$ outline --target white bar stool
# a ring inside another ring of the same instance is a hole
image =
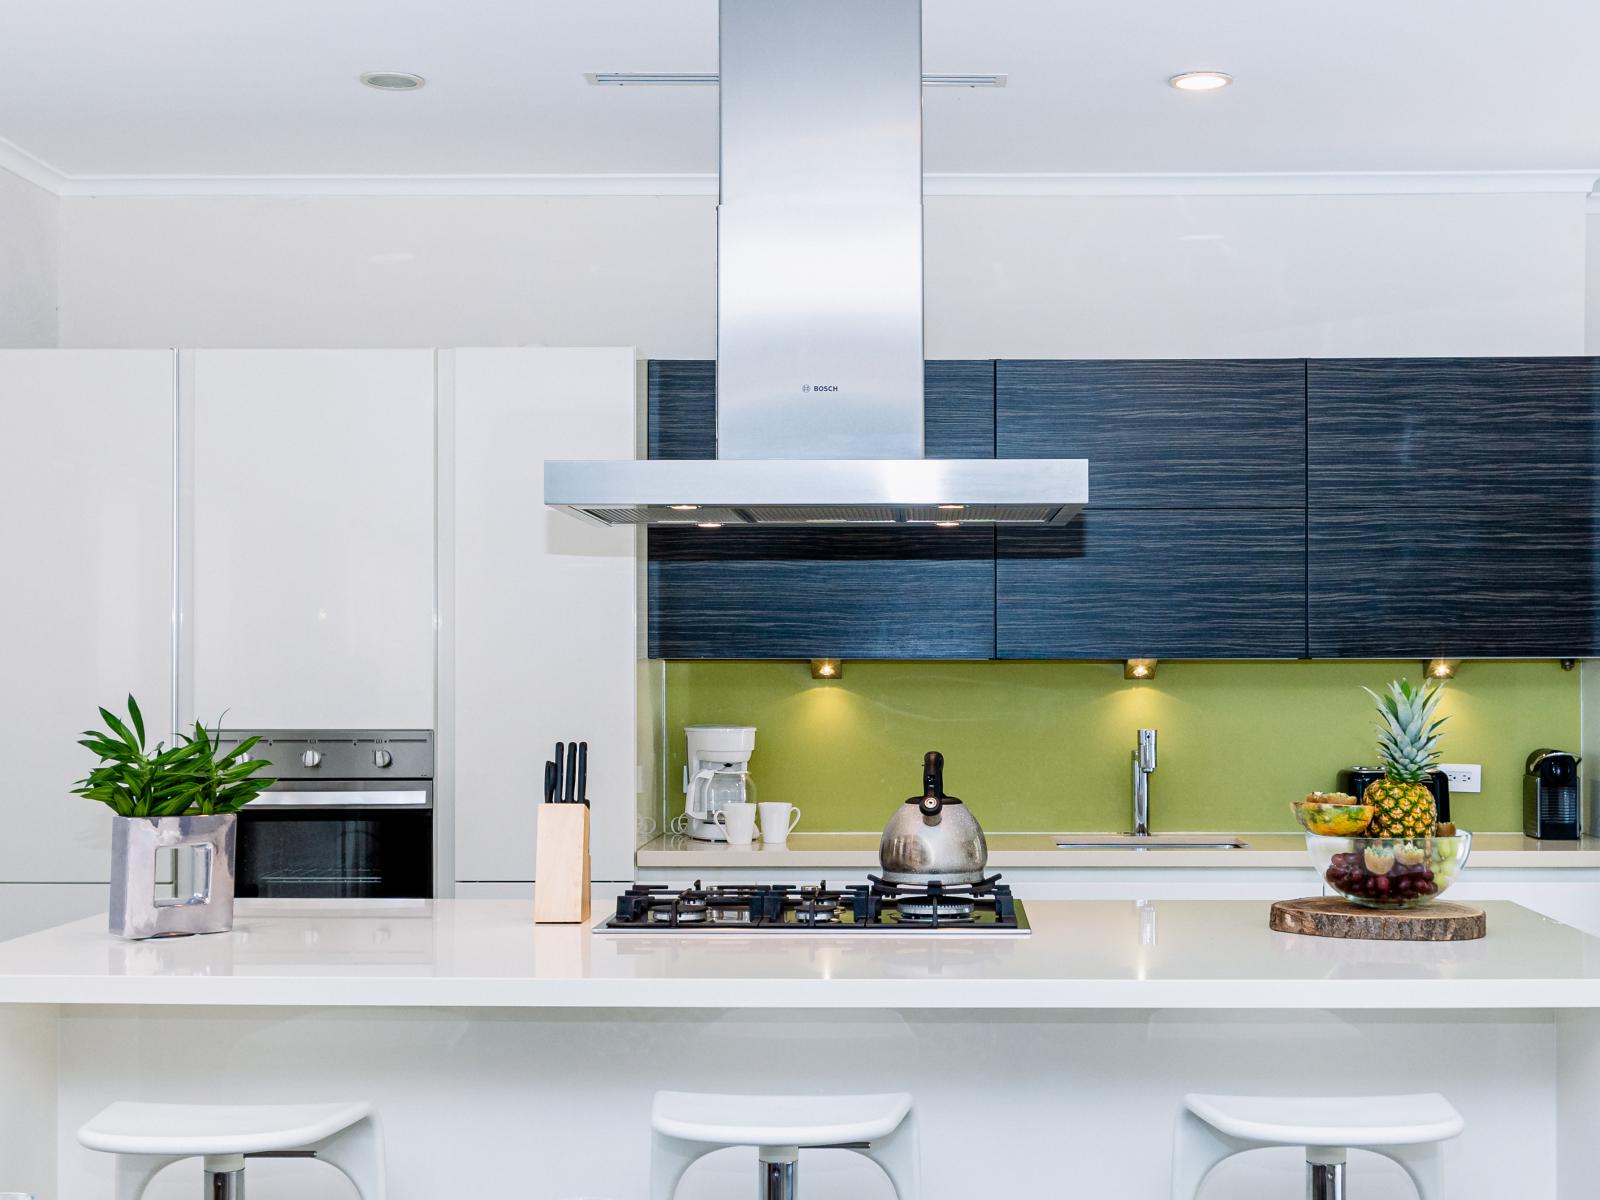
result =
[[[139,1200],[154,1176],[166,1166],[186,1158],[204,1157],[204,1200],[243,1200],[246,1157],[311,1157],[337,1168],[351,1180],[362,1200],[384,1200],[383,1138],[379,1120],[367,1103],[267,1106],[229,1106],[116,1102],[79,1129],[79,1142],[89,1149],[117,1155],[114,1200]]]
[[[1348,1149],[1364,1149],[1392,1159],[1406,1171],[1422,1200],[1443,1200],[1440,1143],[1461,1134],[1465,1121],[1443,1096],[1437,1094],[1337,1098],[1224,1096],[1189,1094],[1175,1130],[1172,1182],[1172,1200],[1193,1200],[1206,1176],[1224,1159],[1253,1149],[1284,1146],[1305,1146],[1308,1200],[1344,1200],[1345,1163]]]
[[[919,1200],[917,1137],[911,1097],[906,1094],[830,1096],[759,1096],[702,1094],[662,1091],[655,1095],[653,1107],[650,1200],[670,1200],[687,1168],[699,1158],[723,1147],[748,1146],[758,1148],[760,1200],[794,1200],[800,1148],[833,1148],[850,1150],[876,1162],[888,1177],[899,1200]]]

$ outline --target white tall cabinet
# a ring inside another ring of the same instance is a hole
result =
[[[590,742],[588,791],[592,804],[592,871],[596,881],[632,879],[637,794],[650,785],[649,739],[639,737],[638,714],[654,712],[652,696],[641,692],[638,632],[638,535],[630,529],[600,529],[544,507],[542,460],[562,458],[631,459],[638,449],[635,355],[630,349],[470,349],[443,355],[440,376],[453,410],[453,477],[444,542],[452,585],[446,611],[453,675],[441,692],[454,767],[456,880],[473,884],[532,881],[543,764],[559,739]]]
[[[434,496],[435,353],[430,350],[253,350],[185,352],[182,357],[183,455],[187,480],[184,627],[183,717],[247,728],[434,728],[435,605]]]
[[[0,759],[5,765],[0,805],[6,835],[0,839],[0,937],[17,932],[16,919],[39,925],[104,907],[111,814],[102,806],[69,794],[93,762],[76,741],[80,731],[98,723],[97,704],[121,711],[130,691],[140,702],[151,740],[171,740],[173,719],[174,355],[171,351],[25,351],[0,351],[0,561],[6,565],[0,596]]]

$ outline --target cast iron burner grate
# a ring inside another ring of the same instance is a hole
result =
[[[837,934],[958,932],[1016,934],[1029,932],[1024,910],[998,874],[970,884],[897,884],[869,875],[866,882],[831,888],[825,880],[815,884],[707,884],[697,881],[690,887],[675,891],[663,885],[634,884],[618,898],[615,914],[598,928],[610,932],[700,932]]]

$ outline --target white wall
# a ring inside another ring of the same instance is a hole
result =
[[[1534,354],[1582,353],[1584,347],[1586,274],[1584,197],[1551,195],[1484,195],[1032,197],[943,196],[927,200],[927,324],[929,357]],[[705,197],[508,197],[68,198],[62,202],[61,339],[68,346],[197,346],[634,345],[647,357],[711,357],[714,352],[715,202]]]
[[[1586,311],[1587,315],[1586,354],[1600,354],[1600,208],[1589,213],[1587,220],[1586,256],[1587,260],[1587,296]]]
[[[58,216],[61,202],[56,196],[0,167],[0,348],[29,348],[52,347],[57,344]]]

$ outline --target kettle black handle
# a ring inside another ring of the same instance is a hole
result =
[[[919,806],[924,815],[931,816],[937,815],[944,805],[943,770],[944,761],[941,753],[937,751],[930,751],[925,754],[924,765],[924,793],[920,801]]]

